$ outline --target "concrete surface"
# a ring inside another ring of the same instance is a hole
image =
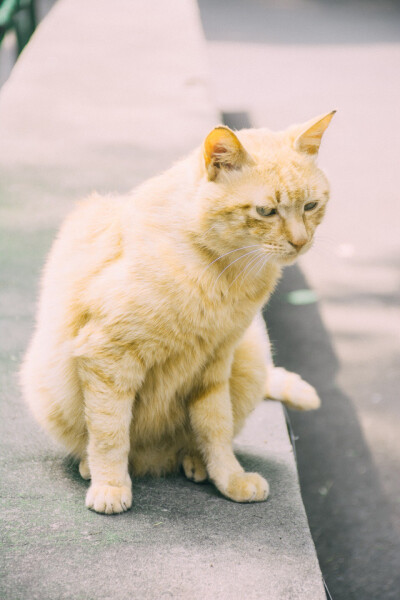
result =
[[[270,480],[271,497],[265,504],[239,505],[222,498],[210,484],[194,485],[181,476],[159,480],[141,479],[134,482],[134,507],[128,514],[111,517],[95,514],[83,507],[87,483],[80,479],[76,468],[35,424],[21,400],[15,373],[31,333],[40,270],[58,225],[75,200],[95,188],[103,192],[127,189],[163,168],[202,140],[207,131],[220,120],[209,97],[203,43],[195,4],[190,0],[180,0],[167,4],[161,0],[141,1],[60,0],[40,27],[4,87],[0,97],[0,257],[1,261],[0,314],[2,333],[0,337],[1,445],[0,477],[2,484],[0,520],[2,533],[0,595],[3,600],[103,600],[175,598],[317,600],[324,598],[321,576],[300,495],[296,469],[280,404],[262,403],[238,441],[238,452],[245,467],[258,470]]]
[[[299,372],[316,385],[322,398],[322,409],[313,415],[290,414],[296,436],[302,493],[323,573],[334,600],[398,600],[400,592],[400,440],[399,436],[400,408],[399,396],[400,382],[400,228],[399,167],[400,145],[400,6],[397,2],[298,0],[234,0],[218,2],[199,0],[208,49],[212,88],[218,106],[240,127],[242,122],[277,129],[335,108],[337,112],[322,144],[319,161],[332,181],[332,201],[314,247],[301,261],[299,267],[288,269],[268,309],[267,319],[278,363]],[[320,303],[298,306],[288,303],[288,292],[310,286],[315,290]]]

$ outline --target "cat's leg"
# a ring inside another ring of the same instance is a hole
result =
[[[234,433],[234,421],[230,393],[229,374],[231,360],[229,356],[223,356],[212,363],[204,374],[202,391],[191,400],[189,407],[190,420],[196,443],[203,458],[209,476],[221,493],[234,501],[241,502],[263,501],[267,498],[269,489],[266,480],[256,473],[245,473],[233,452],[232,444]]]
[[[265,383],[267,375],[267,362],[269,358],[269,344],[262,316],[258,314],[235,349],[229,383],[230,395],[232,407],[234,437],[238,433],[244,424],[245,420],[259,402],[263,399],[265,391]],[[182,463],[183,469],[187,478],[197,482],[204,481],[207,477],[207,471],[203,459],[192,442],[192,447],[188,449]]]
[[[122,512],[129,509],[132,503],[131,482],[128,471],[129,431],[132,410],[133,398],[131,394],[118,392],[105,386],[103,381],[92,372],[86,371],[87,378],[84,384],[84,393],[87,425],[89,437],[88,450],[88,465],[91,478],[91,484],[86,497],[86,506],[98,512],[108,514]],[[89,388],[88,378],[91,382]]]
[[[236,436],[242,428],[247,417],[263,399],[265,394],[265,384],[270,357],[269,350],[269,342],[264,324],[261,315],[257,315],[235,349],[230,379],[230,391],[234,422],[234,435]]]
[[[129,509],[132,502],[131,481],[128,471],[128,457],[130,445],[130,427],[133,402],[138,383],[143,377],[141,367],[132,354],[127,352],[117,356],[107,349],[107,339],[102,339],[101,332],[90,330],[80,334],[75,355],[78,357],[78,370],[83,390],[85,406],[85,414],[88,433],[88,442],[87,453],[91,484],[86,497],[86,506],[98,512],[107,514],[123,512]]]

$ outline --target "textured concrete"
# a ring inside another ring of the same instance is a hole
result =
[[[53,445],[28,414],[18,391],[15,372],[31,332],[40,270],[58,225],[78,197],[95,188],[101,191],[125,190],[162,168],[198,143],[219,118],[209,98],[202,40],[195,4],[189,0],[166,3],[160,0],[140,1],[61,0],[40,27],[0,95],[1,288],[0,293],[1,483],[1,519],[2,543],[0,596],[6,600],[209,598],[218,599],[320,600],[324,595],[319,568],[300,495],[295,464],[280,404],[264,403],[257,409],[238,442],[238,453],[247,469],[256,469],[269,479],[272,495],[265,504],[239,505],[222,498],[211,484],[195,485],[181,476],[158,480],[146,479],[134,480],[134,508],[126,514],[109,517],[88,512],[83,505],[87,483],[80,479],[76,466]]]

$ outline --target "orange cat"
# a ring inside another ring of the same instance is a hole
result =
[[[256,404],[266,395],[299,409],[316,409],[320,402],[315,390],[298,376],[272,366],[267,335],[260,312],[278,280],[282,266],[292,262],[312,245],[313,235],[324,214],[329,195],[328,181],[314,161],[322,138],[334,113],[275,134],[265,129],[234,131],[219,126],[207,136],[204,145],[165,173],[150,180],[124,197],[93,197],[79,205],[64,224],[54,244],[44,272],[36,329],[21,371],[24,394],[37,420],[78,459],[82,478],[92,478],[85,505],[101,513],[118,513],[130,508],[132,500],[129,464],[134,475],[168,473],[183,465],[186,476],[197,482],[209,477],[222,494],[238,502],[262,501],[268,496],[268,484],[258,473],[245,473],[232,451],[232,440]]]

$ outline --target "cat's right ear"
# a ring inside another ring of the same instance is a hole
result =
[[[300,152],[304,152],[310,155],[317,155],[321,142],[322,137],[337,110],[334,110],[327,114],[316,118],[300,126],[301,132],[295,140],[294,143],[294,148]]]
[[[236,170],[240,169],[246,164],[251,164],[253,161],[233,131],[227,127],[219,126],[212,130],[207,137],[204,143],[204,159],[209,181],[214,181],[222,170]]]

